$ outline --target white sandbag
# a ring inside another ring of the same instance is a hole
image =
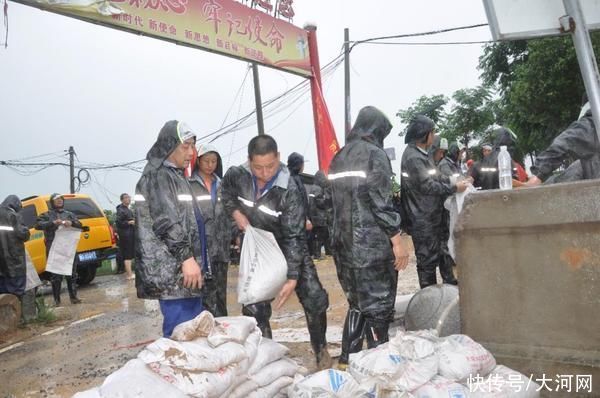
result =
[[[159,362],[155,362],[148,365],[151,369],[178,389],[184,393],[191,396],[201,398],[216,398],[221,396],[232,384],[236,378],[237,366],[235,364],[221,369],[217,372],[200,372],[177,368],[163,365]],[[170,396],[168,395],[159,395],[154,393],[147,396]]]
[[[179,324],[175,327],[171,336],[171,340],[182,341],[190,341],[202,337],[207,337],[214,328],[215,324],[214,317],[210,312],[205,310],[193,319]]]
[[[288,390],[288,396],[291,398],[314,398],[337,397],[360,397],[364,395],[358,384],[348,372],[340,371],[333,369],[326,369],[306,377],[296,377],[293,384]]]
[[[28,250],[25,250],[26,262],[26,282],[25,291],[28,291],[42,284],[34,265],[29,254]]]
[[[49,252],[46,267],[46,271],[56,274],[71,276],[73,272],[73,264],[77,246],[81,235],[81,231],[82,230],[70,227],[59,226],[57,230]]]
[[[474,375],[468,379],[465,387],[469,392],[469,398],[536,398],[540,396],[540,385],[524,375],[514,370],[498,364],[490,373],[487,377],[478,377]]]
[[[79,392],[72,396],[72,398],[101,398],[99,387],[97,387],[81,392]]]
[[[221,395],[224,398],[246,398],[251,392],[255,391],[261,387],[255,381],[250,379],[246,379],[246,380],[234,387],[229,389],[229,393]]]
[[[246,351],[247,356],[252,363],[256,357],[258,350],[260,344],[262,339],[262,333],[258,327],[255,328],[248,336],[244,344],[244,347]]]
[[[240,261],[237,294],[238,292],[238,302],[245,305],[273,299],[287,280],[287,263],[272,233],[248,225],[245,231],[240,257]]]
[[[138,358],[148,364],[158,362],[164,365],[195,371],[215,372],[229,365],[238,363],[246,358],[246,351],[242,345],[234,342],[228,342],[214,348],[210,346],[206,338],[199,338],[193,341],[183,342],[174,341],[167,338],[160,338],[149,345],[138,354]]]
[[[297,363],[288,358],[284,358],[270,363],[249,378],[254,381],[261,387],[267,386],[278,379],[285,376],[292,377],[296,375],[299,367]]]
[[[279,378],[266,386],[260,388],[253,392],[248,395],[248,398],[273,398],[283,390],[293,383],[293,377],[284,376]]]
[[[451,380],[458,381],[464,381],[471,375],[487,376],[496,366],[496,362],[492,354],[481,345],[465,335],[452,335],[445,338],[437,345],[436,349],[439,359],[439,375]]]
[[[376,387],[383,390],[392,391],[411,391],[418,388],[433,378],[438,373],[438,360],[434,345],[430,341],[411,335],[404,335],[395,340],[395,345],[385,343],[375,348],[350,355],[349,371],[359,384],[371,392]]]
[[[226,342],[235,342],[241,344],[245,343],[250,333],[254,331],[257,326],[256,319],[252,317],[242,316],[234,316],[230,317],[219,317],[214,319],[214,327],[208,336],[208,341],[211,346],[216,347]]]
[[[100,388],[99,387],[100,396],[104,398],[133,398],[154,396],[159,397],[186,398],[185,394],[153,371],[142,361],[138,359],[133,359],[128,362],[120,369],[108,376]]]
[[[469,398],[468,388],[451,380],[438,376],[436,376],[425,384],[412,392],[413,395],[417,398]]]
[[[252,363],[248,372],[249,375],[253,375],[270,363],[280,359],[290,351],[287,347],[268,338],[262,338],[258,347],[258,351],[255,359]]]

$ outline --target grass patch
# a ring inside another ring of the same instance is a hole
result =
[[[112,269],[111,262],[111,260],[103,260],[102,263],[101,267],[97,268],[96,273],[97,276],[109,275],[115,273]]]

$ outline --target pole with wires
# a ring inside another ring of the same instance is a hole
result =
[[[70,178],[70,192],[71,194],[75,193],[75,185],[74,164],[74,158],[75,152],[73,146],[70,146],[68,151],[69,155]]]
[[[264,124],[262,108],[262,102],[260,88],[258,69],[258,65],[256,63],[252,63],[253,78],[254,84],[255,99],[256,107],[257,122],[258,132],[259,135],[264,135],[265,133],[264,128]]]
[[[345,109],[345,138],[349,135],[351,128],[351,115],[350,92],[350,71],[349,73],[350,65],[349,57],[350,53],[349,30],[350,29],[346,28],[344,30],[344,87]]]

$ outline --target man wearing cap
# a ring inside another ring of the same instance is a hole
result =
[[[447,150],[448,150],[448,143],[446,138],[443,138],[439,135],[435,135],[433,143],[429,149],[429,153],[433,161],[437,166],[443,160]]]
[[[194,318],[203,310],[201,289],[203,284],[201,265],[207,262],[206,249],[201,243],[206,241],[206,236],[200,236],[205,229],[197,223],[203,219],[196,217],[200,210],[189,183],[184,174],[184,169],[188,167],[193,156],[196,136],[186,124],[172,119],[162,127],[156,141],[147,154],[147,163],[135,190],[135,243],[136,251],[135,264],[137,296],[143,299],[158,299],[163,317],[163,335],[169,338],[176,325]]]
[[[202,246],[208,249],[207,257],[208,261],[203,268],[204,277],[203,300],[203,306],[216,317],[227,316],[227,276],[230,257],[229,251],[230,247],[232,220],[227,216],[221,200],[221,179],[223,175],[222,159],[216,148],[208,143],[198,147],[196,166],[190,178],[190,183],[193,194],[198,203],[200,210],[200,214],[204,222],[199,221],[198,225],[204,225],[207,242]]]
[[[481,145],[482,153],[482,160],[478,161],[473,164],[469,171],[469,176],[473,178],[473,185],[476,187],[481,187],[483,183],[482,178],[484,173],[489,171],[486,169],[482,171],[482,163],[487,163],[487,159],[488,159],[492,152],[493,148],[491,144],[486,142]]]
[[[440,265],[440,273],[445,283],[456,283],[451,264],[440,261],[440,237],[443,226],[443,207],[439,205],[449,196],[456,192],[463,192],[470,182],[463,180],[451,184],[446,176],[442,176],[428,154],[427,150],[433,142],[435,131],[435,123],[427,117],[422,115],[417,115],[410,123],[406,131],[405,142],[408,144],[403,154],[401,164],[401,179],[402,193],[401,197],[403,229],[411,235],[415,249],[415,253],[417,260],[417,269],[420,287],[424,288],[437,283],[436,272],[436,267]]]
[[[59,227],[70,227],[82,229],[83,227],[81,223],[73,213],[64,209],[64,199],[61,194],[55,193],[50,196],[49,205],[50,209],[39,216],[35,225],[35,229],[44,231],[44,235],[46,251],[46,256],[48,256],[57,231]],[[75,282],[77,275],[76,258],[73,263],[72,276],[66,276],[67,286],[70,298],[71,304],[78,304],[82,302],[77,296],[76,284]],[[56,306],[61,305],[61,299],[60,295],[63,275],[51,273],[51,282],[54,300]]]

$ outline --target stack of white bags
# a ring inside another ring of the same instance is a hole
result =
[[[220,397],[269,398],[283,394],[292,383],[300,369],[294,361],[285,357],[288,348],[267,338],[263,338],[254,318],[241,316],[213,318],[209,312],[205,311],[196,318],[179,325],[175,329],[170,339],[161,338],[146,347],[139,355],[113,374],[109,375],[101,386],[73,396],[79,398],[93,398],[166,397],[178,398],[187,396],[205,398]]]
[[[477,398],[481,397],[510,398],[533,398],[539,396],[539,385],[518,372],[497,364],[491,353],[466,335],[456,335],[440,338],[432,331],[421,331],[417,332],[400,332],[388,342],[376,348],[359,352],[350,356],[348,372],[328,369],[306,377],[296,376],[294,383],[288,390],[289,396],[295,398],[350,397],[393,398],[409,397],[424,398]]]

